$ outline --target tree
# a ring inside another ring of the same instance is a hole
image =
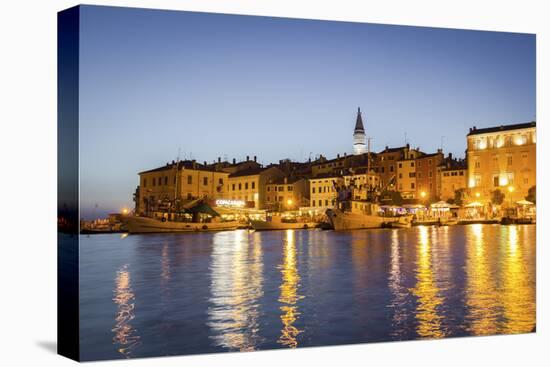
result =
[[[403,199],[400,192],[391,190],[386,190],[384,191],[383,191],[380,197],[381,201],[386,202],[389,204],[393,205],[397,205],[399,206],[403,204]]]
[[[455,205],[460,206],[462,206],[464,203],[465,190],[466,189],[463,188],[455,190],[455,194],[454,199],[453,201]]]
[[[491,202],[495,205],[500,205],[504,202],[505,196],[503,192],[498,189],[497,189],[491,192]]]
[[[525,200],[529,201],[535,204],[536,204],[536,186],[531,186],[528,191],[528,194],[525,198]]]

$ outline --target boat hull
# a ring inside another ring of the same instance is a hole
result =
[[[202,223],[184,222],[162,221],[156,219],[145,217],[126,217],[125,220],[129,234],[146,233],[168,233],[191,232],[199,232],[218,231],[233,230],[237,229],[239,223],[235,221],[227,222],[218,222]]]
[[[258,221],[251,221],[250,224],[254,230],[276,230],[299,229],[309,229],[316,228],[317,223],[313,222],[300,222],[294,223],[280,222]]]
[[[336,231],[345,230],[379,228],[390,226],[392,222],[396,222],[400,219],[396,217],[386,217],[354,213],[344,212],[338,209],[328,209],[326,213],[332,226]]]

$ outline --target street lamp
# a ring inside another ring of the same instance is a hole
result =
[[[425,191],[422,191],[421,193],[421,197],[423,198],[427,197],[425,196],[427,195]]]
[[[128,213],[128,209],[124,208],[122,210],[122,214],[126,215]]]
[[[293,202],[292,199],[288,199],[287,201],[287,205],[290,206],[294,203]]]
[[[480,193],[478,192],[475,193],[476,198],[479,198],[480,197]]]

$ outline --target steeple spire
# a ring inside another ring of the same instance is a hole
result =
[[[365,132],[364,128],[361,114],[360,107],[358,107],[358,109],[356,121],[354,132],[355,133],[359,132],[363,133]]]
[[[354,150],[354,154],[358,155],[366,153],[365,138],[366,138],[360,107],[358,107],[357,114],[356,122],[353,135],[354,147],[353,145]]]

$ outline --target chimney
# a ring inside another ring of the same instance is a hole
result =
[[[338,160],[340,158],[340,154],[338,152],[337,156]]]
[[[196,161],[194,158],[192,161],[192,168],[195,169],[196,169]]]
[[[287,184],[288,180],[288,179],[286,176],[284,179],[284,183]]]
[[[452,158],[452,153],[449,153],[448,156],[451,161]]]
[[[254,155],[254,162],[257,162],[257,157],[258,156]]]
[[[236,165],[236,160],[234,157],[232,161],[234,165],[235,163]]]
[[[221,157],[218,157],[218,163],[221,163]]]
[[[348,156],[347,155],[346,151],[344,154],[344,157]]]
[[[249,161],[249,156],[247,155],[246,157],[246,161]]]
[[[205,161],[203,162],[205,166],[207,165],[207,161]]]

